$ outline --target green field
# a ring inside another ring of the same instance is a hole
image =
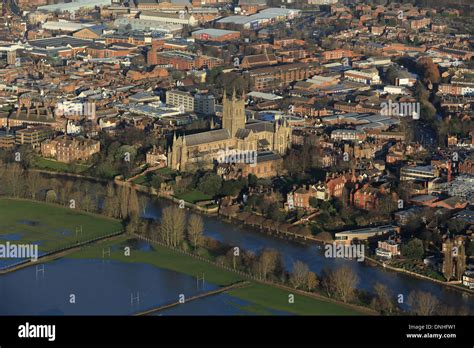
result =
[[[177,197],[175,198],[181,199],[187,202],[194,204],[201,201],[211,200],[212,198],[211,196],[207,195],[196,189],[195,190],[179,195],[174,196]]]
[[[251,302],[255,304],[255,308],[250,307],[248,310],[258,313],[260,308],[270,308],[276,310],[292,313],[298,315],[353,315],[360,314],[353,309],[342,305],[297,294],[294,294],[294,303],[289,303],[289,294],[292,293],[282,289],[259,283],[253,283],[249,286],[229,291],[229,295]]]
[[[176,172],[171,169],[167,167],[164,167],[140,176],[133,180],[132,182],[135,184],[139,185],[150,186],[151,185],[151,181],[155,176],[159,176],[164,182],[169,182],[167,181],[173,180],[176,175]]]
[[[54,160],[43,158],[38,156],[33,160],[33,164],[35,168],[53,171],[62,172],[75,173],[77,174],[85,172],[90,166],[79,164],[71,164],[60,162]]]
[[[204,273],[206,281],[222,286],[237,282],[246,279],[235,273],[225,270],[212,264],[207,263],[162,246],[153,244],[154,251],[145,251],[133,250],[133,241],[124,236],[112,241],[106,241],[84,248],[78,252],[68,255],[69,258],[101,258],[104,248],[115,246],[115,251],[111,252],[111,259],[127,262],[152,264],[157,267],[168,269],[196,277]],[[271,314],[270,310],[276,310],[283,311],[298,315],[352,315],[363,314],[342,304],[337,304],[327,301],[295,294],[295,300],[293,304],[288,303],[289,291],[251,281],[249,286],[230,291],[230,295],[247,301],[252,304],[241,308],[250,313],[261,314]],[[132,250],[130,256],[124,256],[124,246],[130,246]]]
[[[122,227],[121,223],[117,220],[102,217],[92,214],[85,213],[53,204],[11,199],[0,198],[0,238],[21,243],[28,243],[39,242],[39,248],[40,252],[46,252],[70,246],[76,243],[89,240],[115,232],[120,231]],[[76,229],[78,229],[78,233],[76,237]],[[82,225],[82,234],[80,231]]]

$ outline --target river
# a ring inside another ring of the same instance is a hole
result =
[[[35,267],[31,267],[0,276],[0,314],[7,315],[31,314],[36,315],[96,315],[100,314],[117,315],[131,314],[139,311],[174,302],[182,292],[187,298],[202,291],[215,289],[217,285],[206,283],[204,289],[197,289],[195,278],[186,275],[145,264],[133,264],[92,259],[60,259],[46,264],[44,279],[40,273],[37,280]],[[344,264],[349,265],[359,279],[358,288],[371,291],[377,282],[388,286],[395,296],[402,295],[405,301],[412,290],[420,290],[427,291],[437,296],[442,303],[457,308],[463,307],[474,313],[474,302],[470,296],[436,283],[354,261],[324,257],[324,252],[315,245],[304,245],[264,234],[241,225],[229,223],[217,217],[203,216],[205,230],[204,234],[226,244],[255,252],[265,248],[272,248],[279,251],[283,256],[286,268],[290,271],[294,261],[301,260],[319,275],[324,268],[334,268]],[[163,311],[159,315],[199,315],[208,314],[221,315],[250,314],[245,309],[248,303],[225,294],[220,294]],[[151,200],[143,213],[143,217],[159,219],[162,208],[171,204],[168,200]],[[138,292],[141,301],[131,301],[131,296],[136,296]],[[76,295],[76,303],[70,303],[70,294]],[[145,250],[150,246],[142,245],[140,250]],[[272,312],[276,314],[287,314],[278,312]]]
[[[469,308],[471,313],[474,312],[474,302],[471,297],[461,292],[436,283],[378,267],[369,265],[365,263],[337,258],[325,258],[324,249],[320,249],[315,245],[305,245],[285,240],[256,231],[248,227],[231,223],[217,217],[203,216],[205,235],[231,246],[236,246],[244,250],[249,250],[256,252],[264,248],[272,248],[279,251],[282,255],[287,269],[291,270],[293,264],[297,259],[307,264],[311,270],[318,274],[325,268],[333,269],[344,264],[349,265],[359,279],[358,288],[363,290],[372,291],[373,287],[377,282],[387,285],[395,296],[402,295],[405,302],[401,304],[402,308],[406,308],[406,301],[410,292],[414,290],[428,291],[436,296],[444,304],[458,308],[465,307]],[[143,215],[144,217],[158,219],[161,213],[161,209],[171,203],[165,200],[160,199],[149,203]]]

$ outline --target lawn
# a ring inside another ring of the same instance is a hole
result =
[[[181,199],[187,202],[194,204],[201,201],[211,200],[212,198],[211,196],[207,195],[200,191],[196,189],[195,190],[187,192],[183,194],[174,196],[177,197],[175,198]]]
[[[162,180],[166,182],[172,180],[174,180],[175,175],[176,177],[176,172],[171,169],[167,167],[164,167],[147,173],[138,177],[132,181],[135,184],[139,185],[150,186],[150,184],[154,176],[159,176]]]
[[[79,174],[85,172],[90,166],[79,164],[71,164],[60,162],[53,160],[44,158],[37,156],[33,162],[34,167],[41,169],[62,172],[66,172]]]
[[[149,184],[148,180],[147,179],[146,175],[142,175],[132,181],[133,184],[140,185],[148,186]]]
[[[112,259],[127,262],[152,264],[157,267],[168,269],[195,277],[204,273],[206,281],[222,286],[230,284],[244,279],[236,273],[224,270],[216,266],[196,259],[165,247],[154,244],[152,251],[133,250],[132,246],[135,242],[123,236],[113,241],[104,241],[85,248],[78,252],[68,255],[69,258],[102,258],[102,251],[110,246]],[[349,315],[362,314],[343,305],[296,294],[294,304],[288,304],[288,291],[254,282],[248,286],[230,291],[229,295],[251,302],[242,309],[255,314],[271,314],[271,310],[282,311],[297,315]],[[124,246],[130,246],[132,250],[130,256],[125,256]]]
[[[77,211],[53,204],[11,199],[0,198],[0,239],[18,243],[31,243],[38,242],[40,254],[72,245],[79,241],[80,242],[89,240],[121,230],[123,225],[117,220],[111,219]],[[76,227],[79,231],[76,237]]]
[[[287,312],[298,315],[352,315],[363,314],[343,305],[293,293],[282,289],[259,283],[252,283],[250,286],[236,289],[228,292],[229,295],[251,302],[255,305],[255,312],[259,313],[259,308],[270,308],[276,310]],[[289,303],[289,293],[294,294],[294,303]]]

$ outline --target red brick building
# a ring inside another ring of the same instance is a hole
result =
[[[171,65],[174,69],[179,70],[185,70],[200,69],[206,66],[210,69],[219,66],[223,64],[223,60],[221,59],[203,55],[196,55],[191,53],[176,51],[165,51],[157,53],[157,57],[156,61],[158,65]]]
[[[270,67],[253,69],[246,72],[249,76],[253,89],[258,91],[284,87],[288,86],[292,82],[304,80],[321,72],[320,64],[314,63],[291,63],[293,64],[288,64]]]

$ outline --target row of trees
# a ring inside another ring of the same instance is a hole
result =
[[[15,198],[24,198],[36,200],[41,200],[88,212],[102,213],[110,217],[117,218],[125,220],[134,218],[138,218],[140,212],[144,207],[146,203],[143,198],[140,199],[135,189],[128,186],[122,186],[116,187],[113,183],[109,183],[105,189],[103,184],[90,181],[77,181],[65,178],[48,178],[37,172],[29,170],[25,170],[19,163],[6,163],[0,166],[0,176],[2,179],[2,184],[0,187],[0,195],[9,196]]]
[[[218,263],[248,273],[261,280],[283,283],[297,289],[324,292],[329,296],[345,302],[352,302],[368,304],[382,313],[392,313],[400,310],[394,296],[385,285],[378,284],[374,287],[375,295],[369,295],[370,301],[366,300],[368,295],[356,289],[359,280],[350,267],[346,266],[331,270],[324,270],[319,278],[305,263],[298,261],[294,262],[291,273],[286,270],[282,256],[278,251],[271,249],[264,249],[257,253],[249,251],[237,251],[233,248],[221,244],[211,238],[203,236],[204,224],[201,215],[191,214],[188,218],[186,210],[174,205],[164,208],[159,222],[139,218],[140,210],[145,208],[146,197],[140,199],[134,189],[127,186],[117,186],[109,182],[106,188],[100,183],[47,178],[36,172],[26,171],[17,163],[0,166],[0,176],[3,180],[0,190],[0,194],[20,198],[44,200],[69,206],[74,199],[77,209],[99,212],[105,215],[122,219],[126,224],[126,228],[129,233],[142,233],[158,240],[173,248],[184,248],[213,259]],[[453,310],[440,304],[436,297],[428,293],[418,292],[410,294],[407,302],[414,314],[424,315],[445,313],[452,314]],[[413,248],[404,251],[407,256],[418,258],[423,246],[414,239]]]

